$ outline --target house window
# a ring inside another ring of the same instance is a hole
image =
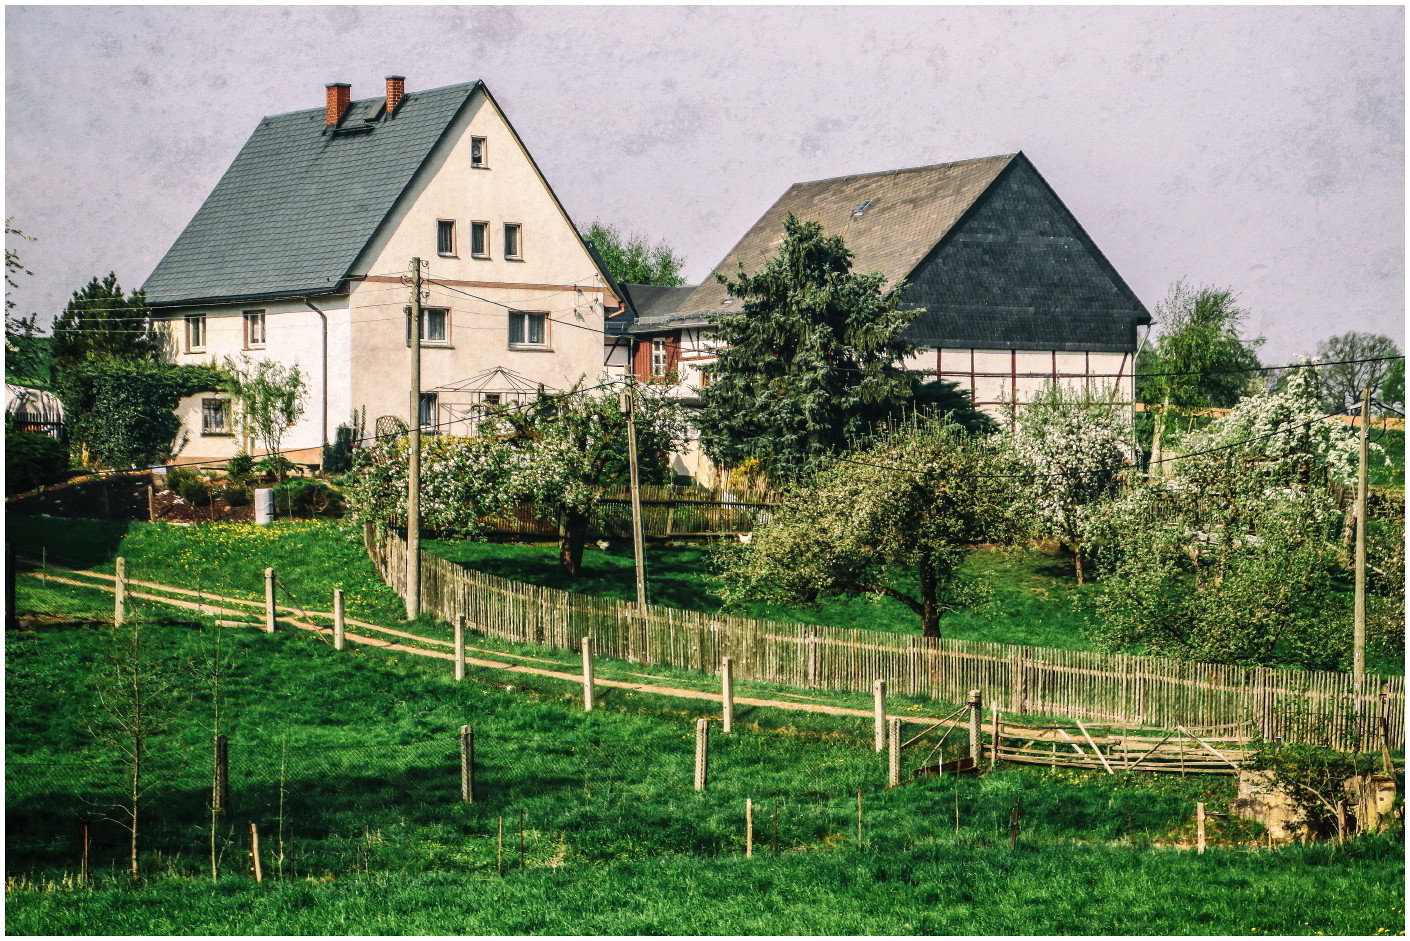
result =
[[[471,137],[471,164],[472,168],[487,168],[487,143],[486,138],[480,137]]]
[[[509,259],[519,259],[521,255],[521,225],[506,223],[504,227],[504,258]]]
[[[438,393],[427,393],[422,392],[419,398],[419,422],[423,429],[434,429],[438,424]]]
[[[435,344],[447,344],[449,333],[449,311],[445,309],[433,308],[422,308],[419,335],[422,345]],[[404,311],[407,321],[408,345],[409,338],[411,315],[411,310],[408,306]]]
[[[483,398],[483,403],[488,406],[498,406],[501,401],[501,397],[499,393],[484,393]]]
[[[231,434],[230,425],[230,403],[228,399],[212,398],[202,399],[202,434],[208,436],[227,436]]]
[[[650,374],[654,377],[665,377],[667,370],[666,365],[667,361],[666,346],[665,340],[660,338],[654,338],[651,342]]]
[[[450,256],[455,254],[455,224],[453,220],[437,220],[437,254],[443,256]]]
[[[488,238],[489,222],[471,222],[472,245],[471,249],[473,257],[488,258]]]
[[[196,315],[189,315],[185,317],[186,329],[186,346],[188,352],[198,352],[203,351],[206,345],[206,317],[203,313]]]
[[[543,313],[536,313],[513,311],[509,313],[509,343],[511,347],[520,346],[531,346],[542,347],[547,345],[546,332],[547,315]]]
[[[246,311],[244,315],[245,337],[245,348],[250,349],[263,349],[266,345],[266,315],[264,311]]]

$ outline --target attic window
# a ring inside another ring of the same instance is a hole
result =
[[[854,219],[860,218],[872,203],[872,200],[868,199],[863,201],[851,212],[851,217]]]
[[[471,137],[470,159],[472,168],[487,168],[487,140],[483,137]]]

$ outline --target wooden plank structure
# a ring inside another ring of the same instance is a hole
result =
[[[888,691],[962,704],[969,690],[979,690],[1004,713],[1064,717],[1100,726],[1184,727],[1190,735],[1236,742],[1254,738],[1330,743],[1344,749],[1380,747],[1383,727],[1391,730],[1390,749],[1404,749],[1404,677],[1370,677],[1358,703],[1350,673],[1282,670],[947,639],[934,639],[872,631],[789,624],[650,606],[643,620],[633,603],[574,594],[497,578],[423,552],[421,597],[424,612],[453,625],[462,613],[473,631],[508,641],[579,652],[582,638],[591,637],[595,655],[715,674],[723,657],[730,656],[734,680],[868,694],[875,680],[886,680]],[[401,595],[405,592],[405,541],[395,532],[367,527],[365,545],[384,580]],[[1116,747],[1123,763],[1147,752],[1144,768],[1172,749],[1128,735]],[[1004,748],[1003,760],[1040,762],[1048,754],[1039,738]],[[1065,726],[1080,746],[1085,731]]]

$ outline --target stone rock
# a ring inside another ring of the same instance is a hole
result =
[[[1306,826],[1296,801],[1272,782],[1270,773],[1265,771],[1239,771],[1238,776],[1238,789],[1236,798],[1229,805],[1230,813],[1243,818],[1253,820],[1264,826],[1273,842],[1288,842],[1305,837]]]
[[[1356,820],[1356,830],[1360,832],[1380,832],[1386,828],[1385,818],[1394,812],[1396,800],[1396,787],[1394,779],[1383,774],[1372,774],[1364,776],[1354,776],[1344,781],[1343,790],[1347,797],[1347,802]]]

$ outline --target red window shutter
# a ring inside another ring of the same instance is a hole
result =
[[[640,339],[635,341],[633,354],[632,371],[635,378],[640,381],[646,381],[650,375],[651,343],[649,339]]]

